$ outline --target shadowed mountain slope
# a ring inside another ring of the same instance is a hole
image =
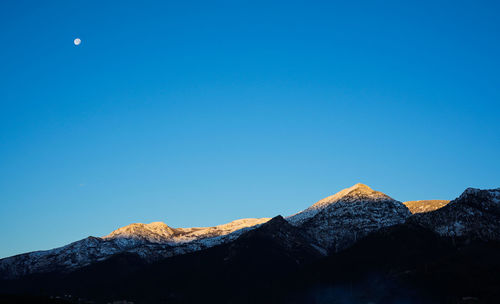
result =
[[[270,286],[281,280],[287,275],[323,256],[321,252],[302,233],[299,229],[291,225],[279,215],[252,231],[245,232],[241,237],[231,243],[217,246],[204,250],[173,257],[149,264],[135,254],[125,253],[116,255],[110,259],[90,265],[69,273],[52,273],[33,275],[16,280],[0,281],[0,292],[7,291],[25,293],[35,293],[42,290],[44,295],[59,294],[71,294],[79,297],[96,299],[103,302],[126,298],[134,301],[156,303],[164,301],[170,303],[197,302],[203,301],[251,303],[255,296],[260,295]]]

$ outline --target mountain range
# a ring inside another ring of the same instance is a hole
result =
[[[90,237],[56,249],[28,253],[0,259],[0,293],[7,299],[19,299],[76,302],[90,301],[98,303],[126,300],[138,303],[197,303],[201,302],[234,303],[493,303],[499,302],[500,238],[500,189],[483,190],[468,188],[455,201],[429,200],[400,202],[363,184],[357,184],[319,201],[303,211],[287,217],[236,220],[227,224],[212,227],[172,228],[161,222],[146,224],[132,224],[118,229],[103,237]]]

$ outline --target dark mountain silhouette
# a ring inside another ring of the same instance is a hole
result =
[[[287,296],[281,302],[288,303],[497,303],[500,298],[499,288],[500,278],[497,274],[500,269],[500,242],[474,242],[458,246],[449,238],[445,238],[426,228],[410,223],[406,223],[379,230],[371,234],[346,250],[319,260],[309,266],[302,269],[286,282],[281,283],[284,289],[279,293]],[[339,298],[345,299],[339,302]]]
[[[312,245],[299,229],[291,225],[279,215],[257,229],[247,232],[232,243],[218,246],[201,251],[173,257],[149,265],[136,254],[124,253],[115,256],[105,261],[93,264],[70,273],[51,273],[32,275],[20,279],[1,282],[0,288],[19,293],[66,294],[100,300],[104,302],[125,298],[136,301],[155,302],[162,301],[166,302],[203,301],[210,299],[214,301],[248,301],[285,276],[296,271],[301,267],[321,257],[322,253]]]

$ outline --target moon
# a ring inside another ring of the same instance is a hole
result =
[[[81,40],[80,38],[76,38],[75,40],[74,38],[74,45],[78,46],[79,44],[80,46]]]

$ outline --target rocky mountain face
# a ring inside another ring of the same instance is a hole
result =
[[[407,201],[402,203],[409,209],[412,214],[419,213],[423,213],[433,211],[441,208],[448,204],[451,201],[447,200],[420,200],[416,201]]]
[[[484,240],[482,241],[495,240],[500,241],[500,188],[487,190],[467,188],[459,197],[443,207],[432,212],[416,214],[410,218],[410,222],[416,224],[434,231],[439,235],[465,241]]]
[[[365,185],[361,184],[357,184],[349,188],[343,190],[334,195],[321,200],[305,210],[286,219],[291,223],[304,231],[321,246],[330,251],[336,252],[344,249],[352,245],[359,239],[380,228],[402,223],[408,218],[411,214],[407,207],[383,193],[376,191]]]
[[[17,277],[30,274],[57,271],[69,271],[104,260],[116,254],[127,252],[136,254],[147,261],[150,262],[180,254],[201,250],[233,240],[246,231],[269,220],[269,218],[251,219],[237,220],[226,224],[212,227],[180,228],[172,228],[161,222],[155,222],[148,224],[132,224],[118,229],[104,237],[89,237],[62,247],[50,250],[33,252],[14,256],[0,260],[0,277]]]
[[[359,183],[342,190],[317,202],[303,211],[286,218],[291,224],[298,226],[333,204],[340,202],[350,202],[371,201],[375,202],[388,201],[395,201],[385,194],[374,190],[363,184]]]

